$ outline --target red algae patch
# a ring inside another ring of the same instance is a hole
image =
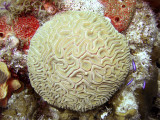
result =
[[[30,40],[32,38],[36,31],[39,27],[39,21],[33,16],[28,16],[26,17],[19,17],[17,21],[15,23],[13,28],[15,33],[18,38],[22,39],[26,39]]]
[[[116,29],[120,32],[121,32],[127,29],[131,20],[133,16],[134,10],[135,12],[136,0],[99,0],[100,4],[101,2],[105,7],[105,12],[104,14],[105,16],[110,18],[111,20],[111,22]]]
[[[7,34],[10,30],[11,32],[11,26],[6,23],[6,17],[2,16],[4,17],[0,17],[0,39],[6,37]]]

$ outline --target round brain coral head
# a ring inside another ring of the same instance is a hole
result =
[[[115,92],[123,82],[125,78],[128,73],[130,61],[130,55],[128,46],[124,36],[114,29],[111,23],[102,16],[93,13],[91,12],[70,11],[59,14],[56,14],[50,21],[46,22],[43,26],[38,29],[36,33],[31,40],[27,61],[29,73],[29,77],[32,85],[37,93],[41,96],[49,103],[61,108],[66,108],[77,111],[84,111],[92,109],[106,102]]]
[[[29,16],[25,17],[19,17],[17,21],[14,23],[14,27],[13,28],[15,33],[17,37],[22,39],[26,39],[30,40],[32,38],[36,31],[39,27],[39,21],[33,16]]]
[[[99,0],[99,2],[103,4],[105,7],[105,16],[110,18],[113,25],[119,32],[121,32],[127,29],[130,23],[134,13],[136,5],[136,0]]]

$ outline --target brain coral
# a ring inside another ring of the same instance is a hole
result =
[[[130,61],[130,55],[128,46],[124,36],[116,31],[112,24],[108,21],[102,16],[92,13],[93,12],[67,11],[69,12],[60,13],[54,16],[50,21],[46,22],[43,26],[38,29],[36,33],[31,40],[27,61],[29,73],[29,77],[32,85],[37,93],[41,96],[49,103],[58,107],[62,108],[66,108],[77,111],[85,111],[91,109],[104,103],[112,96],[125,79],[125,78],[128,73]]]

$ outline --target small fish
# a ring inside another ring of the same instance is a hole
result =
[[[143,87],[141,88],[145,89],[145,88],[146,83],[144,79]]]
[[[133,81],[133,77],[128,83],[127,86]]]
[[[136,66],[134,60],[132,58],[132,66],[134,71],[136,71]]]

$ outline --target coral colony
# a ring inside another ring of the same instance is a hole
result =
[[[160,37],[158,37],[158,30],[155,15],[147,3],[141,0],[1,0],[0,3],[0,115],[0,119],[33,120],[46,119],[61,120],[88,119],[92,120],[96,118],[104,120],[131,120],[148,119],[146,114],[148,109],[143,108],[154,101],[151,101],[155,96],[156,87],[157,70],[153,57],[156,53],[160,54],[159,51],[153,51],[160,43]],[[2,107],[6,109],[1,110]],[[148,94],[146,91],[150,91]]]
[[[103,15],[98,15],[92,12],[76,11],[67,12],[55,15],[50,21],[46,22],[43,26],[39,28],[34,36],[31,40],[31,44],[29,49],[27,62],[31,84],[37,92],[42,96],[44,100],[58,107],[71,109],[72,110],[81,111],[83,112],[94,108],[106,102],[115,92],[125,79],[129,69],[130,61],[130,55],[127,43],[125,37],[116,30],[109,21],[105,19]],[[50,70],[46,73],[43,69]],[[45,59],[41,57],[45,55]],[[43,76],[42,80],[39,76]]]

